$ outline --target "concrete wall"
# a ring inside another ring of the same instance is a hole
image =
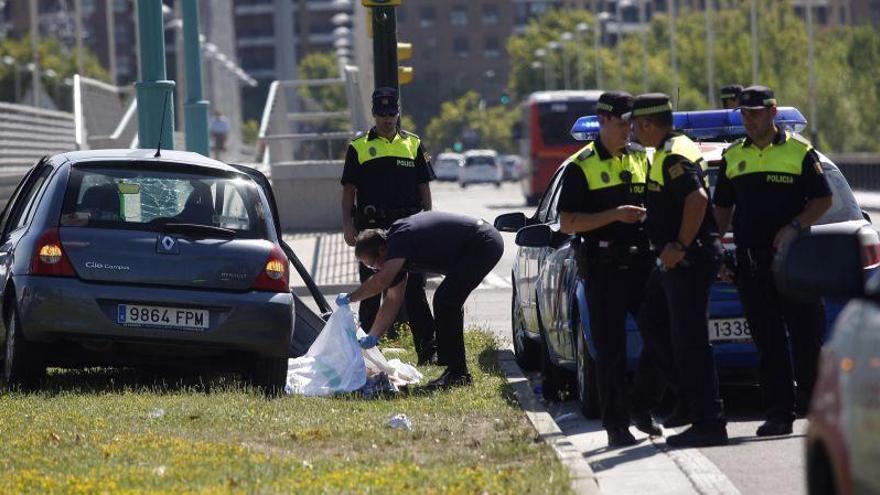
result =
[[[340,182],[343,166],[341,162],[313,161],[294,164],[272,164],[271,169],[271,178],[283,231],[307,231],[342,230],[341,211],[342,188]]]

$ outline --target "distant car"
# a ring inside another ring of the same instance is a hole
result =
[[[880,273],[865,269],[880,267],[880,238],[875,230],[867,227],[853,232],[832,230],[798,238],[793,241],[783,256],[778,275],[779,285],[794,295],[809,297],[827,296],[851,299],[837,319],[832,335],[823,348],[820,359],[818,377],[810,409],[806,443],[806,477],[809,495],[825,495],[880,494],[880,471],[877,467],[880,456]]]
[[[497,152],[493,150],[472,150],[464,153],[464,162],[459,172],[459,184],[463,188],[470,184],[491,183],[500,188],[503,177],[502,166]]]
[[[497,217],[494,224],[500,231],[517,232],[516,242],[519,247],[513,266],[512,329],[515,355],[521,367],[542,370],[545,394],[550,398],[573,381],[584,413],[592,418],[598,415],[598,393],[594,370],[595,351],[590,330],[585,281],[577,277],[576,261],[570,243],[571,236],[559,232],[558,203],[563,168],[559,167],[534,213],[530,218],[521,213],[511,213]],[[747,380],[752,382],[757,363],[757,355],[735,286],[718,280],[711,287],[709,310],[709,340],[713,344],[720,378],[728,382]],[[833,191],[833,206],[819,221],[819,225],[835,225],[845,229],[872,228],[865,219],[846,180],[836,166],[822,154],[823,169]],[[627,317],[627,352],[629,367],[634,368],[643,345],[634,319]],[[698,142],[707,162],[717,166],[722,151],[730,144],[724,141]],[[832,302],[826,305],[829,326],[841,308],[841,304]],[[708,174],[710,190],[714,190],[717,168],[710,167]],[[698,126],[691,133],[703,137],[716,136]],[[729,235],[723,240],[728,248],[735,247],[733,236]]]
[[[434,161],[433,166],[435,174],[438,180],[443,181],[457,181],[459,177],[459,172],[465,160],[463,155],[456,153],[441,153]]]
[[[76,151],[44,158],[24,176],[0,217],[0,314],[0,336],[4,344],[2,382],[5,386],[37,387],[48,367],[160,365],[177,366],[198,364],[243,372],[254,384],[272,393],[283,389],[295,315],[295,299],[289,288],[289,247],[282,242],[273,194],[264,175],[249,167],[229,165],[193,153],[164,151],[156,158],[152,150],[127,150]]]
[[[503,179],[506,181],[519,181],[522,176],[524,167],[522,158],[517,155],[503,155],[501,158],[503,169]]]

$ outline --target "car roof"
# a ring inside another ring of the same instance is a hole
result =
[[[498,152],[494,150],[484,149],[477,150],[470,150],[465,152],[464,155],[465,157],[482,156],[498,156]]]
[[[446,159],[450,158],[455,159],[462,159],[464,158],[462,154],[453,152],[443,152],[438,155],[438,159]]]
[[[603,92],[599,90],[558,90],[556,91],[541,91],[535,92],[529,95],[528,102],[533,102],[540,103],[557,101],[578,100],[586,100],[597,101]]]
[[[168,163],[176,163],[199,166],[227,172],[241,172],[237,169],[227,164],[194,152],[171,150],[162,150],[159,157],[155,157],[156,150],[152,149],[105,149],[101,150],[92,150],[68,152],[57,155],[52,158],[63,157],[63,161],[75,163],[106,161],[118,161]]]

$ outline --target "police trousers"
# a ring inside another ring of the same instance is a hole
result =
[[[821,300],[803,303],[789,298],[777,291],[770,263],[761,263],[754,266],[745,265],[744,260],[738,259],[735,282],[758,354],[759,362],[759,381],[767,419],[787,422],[794,421],[795,409],[806,410],[810,402],[817,375],[817,365],[826,322],[825,309]],[[794,379],[797,383],[796,393]]]
[[[627,313],[635,319],[643,302],[646,283],[652,268],[653,258],[647,255],[635,256],[602,256],[591,253],[586,256],[578,256],[579,273],[585,283],[591,338],[596,350],[596,373],[603,425],[606,428],[630,426],[630,410],[641,413],[647,413],[651,406],[658,402],[665,386],[648,354],[642,351],[634,376],[634,388],[630,399],[627,375],[627,342],[626,321]]]
[[[715,425],[725,422],[722,402],[719,395],[717,373],[713,351],[709,342],[707,313],[710,288],[716,277],[720,264],[720,250],[714,245],[690,249],[686,258],[687,266],[681,264],[667,272],[656,267],[650,275],[646,289],[645,299],[638,318],[639,329],[647,352],[658,366],[666,381],[676,385],[676,392],[692,412],[694,424]]]
[[[438,335],[439,357],[446,362],[448,369],[453,372],[465,372],[467,368],[465,355],[464,336],[463,307],[471,292],[476,289],[485,277],[497,264],[503,253],[504,245],[500,234],[489,224],[481,223],[466,241],[463,249],[456,262],[448,270],[443,280],[436,290],[433,300],[434,316]]]
[[[407,282],[403,307],[410,325],[415,349],[420,360],[428,358],[436,351],[436,334],[433,320],[425,291],[425,275],[417,273],[409,273]],[[376,296],[360,301],[358,312],[361,325],[365,332],[369,332],[377,315],[381,300],[381,294]],[[376,272],[361,264],[359,264],[359,275],[362,283]]]

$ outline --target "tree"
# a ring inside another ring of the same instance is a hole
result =
[[[440,115],[431,120],[426,129],[426,134],[430,140],[429,145],[436,150],[451,149],[455,143],[462,141],[466,134],[471,133],[478,137],[477,147],[494,149],[500,152],[512,152],[514,145],[511,135],[511,130],[518,117],[516,111],[508,109],[503,106],[486,107],[478,93],[471,91],[459,98],[442,104]]]

